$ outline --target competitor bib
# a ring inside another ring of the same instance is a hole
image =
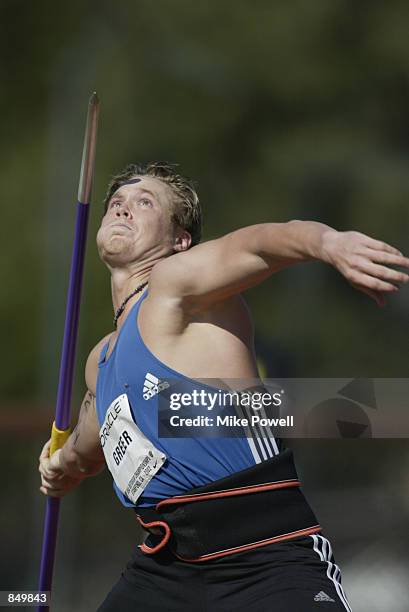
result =
[[[137,426],[132,415],[127,395],[122,394],[112,402],[107,411],[104,422],[100,430],[100,441],[108,467],[118,488],[125,494],[132,503],[136,502],[150,481],[162,466],[166,459],[166,455],[157,449],[146,437]]]

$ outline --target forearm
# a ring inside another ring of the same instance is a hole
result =
[[[94,475],[100,471],[105,464],[104,456],[99,441],[99,426],[96,415],[95,396],[88,390],[84,397],[81,407],[77,424],[74,430],[62,448],[59,457],[59,468],[67,475],[73,478],[83,478]]]
[[[92,377],[88,376],[86,371],[86,378],[88,389],[84,397],[81,407],[77,424],[75,428],[63,446],[50,455],[52,439],[50,438],[44,446],[39,457],[41,478],[42,485],[39,490],[44,494],[55,497],[61,497],[79,485],[85,478],[98,474],[105,467],[105,458],[101,447],[99,433],[100,427],[96,413],[95,392],[90,392],[89,387],[94,388]]]
[[[253,226],[255,230],[252,242],[252,248],[267,261],[272,264],[284,261],[289,264],[298,262],[315,260],[328,261],[326,253],[326,245],[331,240],[331,236],[338,232],[332,228],[319,222],[294,220],[283,224],[270,223]]]
[[[76,432],[74,431],[67,440],[64,446],[62,447],[59,459],[59,467],[64,474],[74,478],[82,479],[99,473],[103,468],[106,463],[102,460],[87,456],[81,453],[76,447]]]

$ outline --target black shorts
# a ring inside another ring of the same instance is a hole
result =
[[[167,548],[153,556],[146,555],[137,548],[121,577],[99,608],[99,612],[233,612],[352,612],[341,583],[341,572],[334,559],[330,542],[322,535],[316,534],[265,546],[242,553],[194,564],[178,560]]]

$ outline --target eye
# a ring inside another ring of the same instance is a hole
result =
[[[110,206],[110,208],[114,208],[120,206],[120,202],[116,200],[117,201],[111,201]]]
[[[142,198],[139,202],[141,205],[150,207],[152,206],[152,202],[148,199],[146,198]]]

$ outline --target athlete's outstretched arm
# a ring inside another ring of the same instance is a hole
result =
[[[211,241],[196,246],[189,250],[171,256],[154,267],[151,279],[151,291],[182,297],[186,302],[194,305],[218,300],[242,291],[263,281],[275,272],[299,262],[318,260],[332,265],[357,289],[366,293],[382,306],[384,302],[383,293],[397,291],[399,283],[408,282],[409,276],[390,267],[396,265],[409,269],[409,259],[394,247],[356,231],[339,232],[319,222],[294,220],[286,223],[266,223],[243,228]]]

